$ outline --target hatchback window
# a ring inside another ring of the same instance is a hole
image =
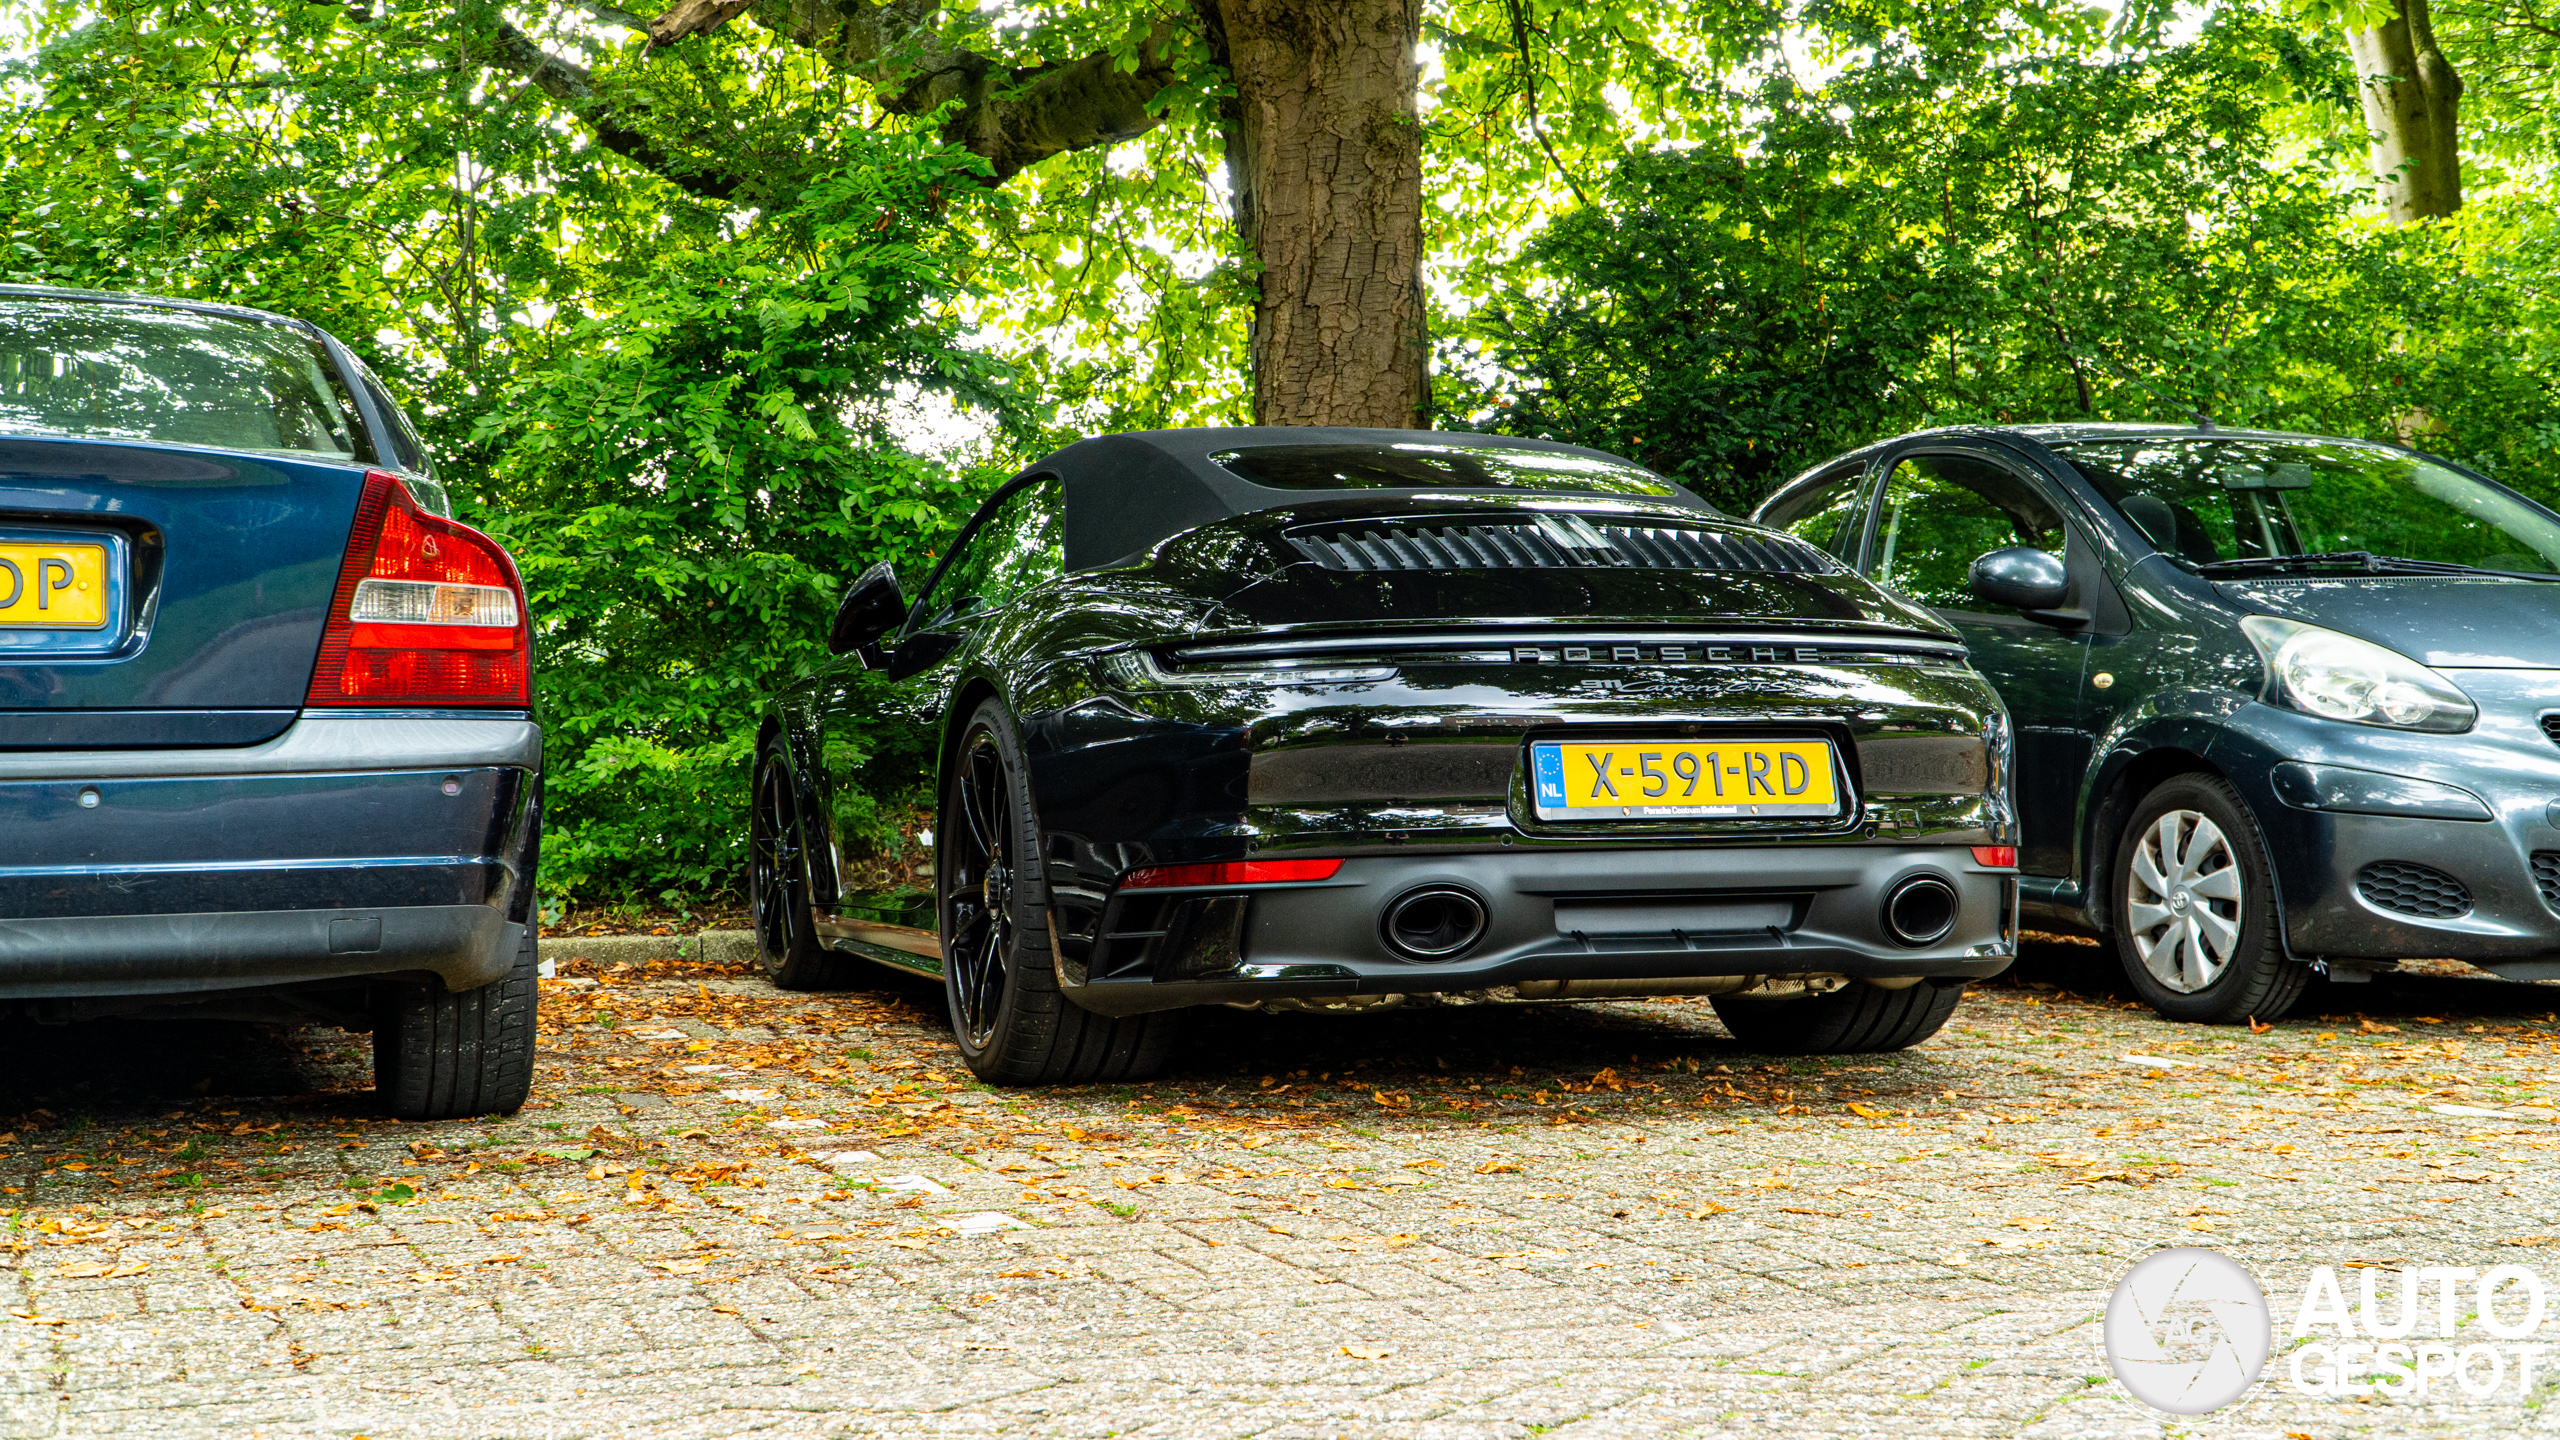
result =
[[[2353,553],[2532,574],[2560,573],[2560,517],[2504,490],[2411,454],[2378,447],[2305,441],[2177,439],[2060,446],[2101,494],[2161,551],[2194,567]]]
[[[1512,489],[1668,497],[1681,493],[1670,481],[1625,461],[1564,451],[1514,450],[1411,442],[1381,445],[1273,445],[1221,452],[1211,457],[1220,466],[1257,485],[1296,490],[1403,488],[1448,489]]]
[[[2022,477],[1989,461],[1955,454],[1910,457],[1897,464],[1886,482],[1870,578],[1885,587],[1933,608],[1968,610],[1977,606],[1968,581],[1973,560],[1992,550],[2026,545],[2061,557],[2065,546],[2064,524],[2053,506]]]
[[[56,298],[0,296],[0,432],[165,443],[345,459],[357,454],[357,427],[351,402],[317,340],[284,324],[150,306]]]

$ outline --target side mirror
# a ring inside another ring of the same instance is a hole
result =
[[[1970,568],[1968,582],[1972,594],[1988,603],[2025,611],[2051,611],[2064,606],[2070,585],[2062,560],[2046,552],[2023,546],[1995,550],[1978,557]]]
[[[903,623],[909,607],[892,565],[884,560],[865,571],[846,592],[827,636],[830,652],[841,655],[869,647]]]

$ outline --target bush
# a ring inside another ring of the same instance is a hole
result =
[[[965,158],[884,155],[812,187],[796,210],[763,220],[743,241],[668,250],[611,310],[576,324],[546,362],[524,369],[480,419],[471,442],[488,457],[487,479],[466,502],[470,517],[500,536],[520,560],[537,626],[537,689],[548,739],[545,895],[584,902],[734,891],[743,872],[751,762],[767,696],[826,657],[822,638],[843,584],[875,560],[894,560],[911,580],[993,476],[957,472],[902,450],[890,433],[891,400],[905,392],[948,390],[1002,415],[1009,401],[984,363],[960,349],[934,309],[950,270],[934,249],[944,196],[971,191]],[[916,744],[886,714],[845,737],[835,763],[871,782],[848,793],[840,820],[852,845],[890,845],[921,778]]]

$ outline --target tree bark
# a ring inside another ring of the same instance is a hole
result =
[[[1259,268],[1250,362],[1253,416],[1258,424],[1427,428],[1420,163],[1422,134],[1417,111],[1419,0],[1196,0],[1236,87],[1228,140],[1240,231]]]
[[[1421,0],[1192,0],[1213,47],[1236,86],[1223,110],[1240,235],[1259,268],[1250,362],[1253,413],[1257,424],[1428,427],[1417,60]],[[947,43],[936,27],[945,0],[678,0],[650,21],[606,5],[587,6],[599,19],[645,27],[652,49],[676,45],[747,15],[846,72],[866,76],[889,111],[916,115],[949,108],[942,138],[987,158],[997,183],[1048,156],[1134,138],[1161,122],[1149,102],[1181,78],[1177,27],[1160,22],[1139,46],[1133,70],[1100,53],[1017,69]],[[674,155],[611,101],[584,67],[546,53],[502,19],[485,43],[488,64],[525,76],[586,123],[605,146],[709,201],[737,201],[760,189],[754,156]]]
[[[2377,195],[2393,220],[2403,222],[2452,215],[2461,204],[2457,114],[2463,84],[2439,47],[2432,29],[2429,0],[2394,0],[2395,18],[2374,29],[2349,31],[2348,39],[2358,77]]]

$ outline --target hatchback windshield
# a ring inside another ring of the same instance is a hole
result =
[[[317,341],[286,325],[176,309],[62,298],[0,296],[0,433],[154,442],[344,458],[356,453],[353,407]]]
[[[2354,554],[2535,574],[2560,572],[2560,516],[2495,487],[2412,455],[2376,447],[2312,442],[2181,438],[2059,446],[2115,508],[2165,552],[2196,567],[2253,568],[2241,562],[2281,563],[2282,557]]]

